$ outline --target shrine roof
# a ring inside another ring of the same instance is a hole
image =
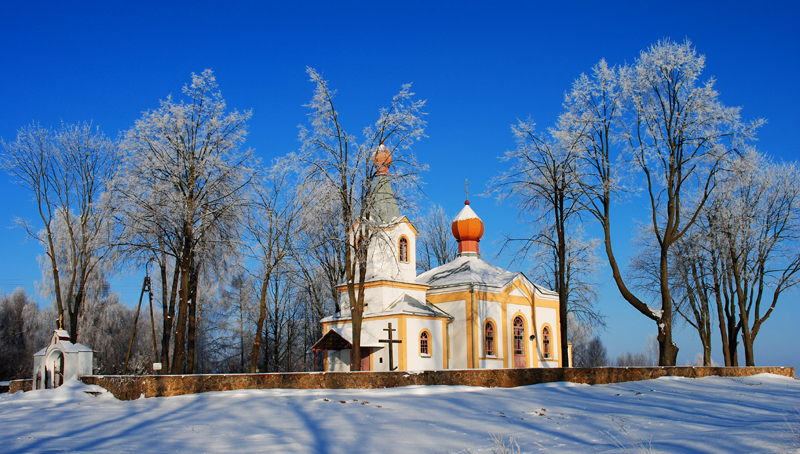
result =
[[[69,343],[69,344],[65,346],[65,351],[72,353],[73,352],[79,352],[94,351],[89,347],[79,343],[77,344],[73,344]]]
[[[339,350],[352,348],[353,340],[351,324],[341,327],[333,327],[310,349],[314,350]],[[361,334],[361,347],[371,347],[378,348],[383,347],[383,344],[362,329]]]

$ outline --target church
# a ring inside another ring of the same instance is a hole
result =
[[[360,346],[363,371],[519,368],[569,366],[569,359],[560,357],[561,344],[558,294],[532,282],[522,273],[505,270],[481,259],[479,245],[484,229],[483,222],[471,207],[468,199],[452,223],[452,233],[458,245],[458,256],[453,261],[418,275],[416,271],[416,227],[400,211],[387,174],[392,158],[379,149],[375,156],[383,155],[375,181],[378,202],[375,211],[383,236],[368,252],[367,278],[365,282],[365,299]],[[322,319],[323,336],[311,349],[323,354],[324,371],[348,371],[353,338],[349,302],[345,283],[339,289],[341,311]]]

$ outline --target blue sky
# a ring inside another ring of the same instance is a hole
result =
[[[796,83],[800,69],[800,9],[795,2],[727,2],[723,8],[704,2],[461,2],[449,5],[430,2],[242,2],[232,6],[218,2],[17,2],[7,1],[0,6],[0,137],[10,142],[20,127],[36,121],[46,126],[90,120],[111,137],[132,126],[145,110],[155,108],[170,92],[177,97],[192,73],[212,68],[229,108],[254,110],[247,142],[265,161],[297,149],[297,125],[306,123],[306,104],[314,90],[304,70],[314,66],[338,91],[338,107],[343,123],[353,134],[375,121],[378,109],[387,104],[403,83],[411,82],[419,98],[427,99],[428,137],[414,147],[420,161],[429,165],[422,205],[439,202],[451,216],[463,206],[462,183],[469,178],[472,192],[484,191],[486,182],[506,167],[496,158],[514,146],[509,125],[530,115],[542,128],[552,124],[560,112],[562,99],[573,79],[604,57],[611,64],[631,63],[644,48],[665,37],[680,41],[689,38],[707,59],[705,78],[714,76],[724,104],[743,107],[743,118],[766,118],[769,122],[760,130],[758,146],[778,159],[798,160],[797,138],[800,133],[800,92]],[[0,294],[21,286],[33,294],[40,274],[36,257],[42,249],[11,227],[14,216],[32,219],[37,215],[29,194],[0,174]],[[800,317],[799,293],[786,294],[756,340],[756,364],[800,366],[800,336],[794,326]],[[654,324],[623,302],[605,270],[598,278],[604,288],[599,305],[610,321],[602,336],[611,356],[643,349],[646,336],[655,332]],[[481,251],[496,264],[509,266],[505,257],[492,259],[502,232],[514,230],[515,210],[475,196],[471,205],[487,224]],[[615,241],[624,262],[629,250],[625,247],[634,219],[646,213],[636,197],[616,210]],[[690,361],[701,349],[691,329],[678,329],[679,363]],[[136,279],[122,279],[113,285],[130,305],[136,302],[139,284]],[[714,345],[714,359],[721,362],[719,347]]]

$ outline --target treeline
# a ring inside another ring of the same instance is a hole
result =
[[[30,356],[59,324],[77,341],[95,349],[96,373],[122,373],[137,310],[121,306],[106,279],[115,274],[147,270],[147,285],[143,285],[143,302],[127,372],[147,373],[159,362],[164,373],[271,372],[316,370],[322,363],[309,348],[322,336],[320,319],[340,310],[338,284],[358,280],[358,268],[365,269],[366,249],[379,238],[370,234],[380,222],[373,211],[378,205],[373,185],[377,171],[389,164],[372,159],[378,146],[395,159],[392,175],[385,175],[402,206],[408,206],[418,168],[409,146],[422,135],[421,101],[411,101],[410,85],[404,85],[388,108],[379,110],[379,122],[365,130],[366,140],[360,144],[339,125],[332,134],[331,121],[339,121],[325,81],[309,68],[316,89],[311,105],[311,128],[302,128],[303,149],[265,164],[243,145],[251,113],[228,109],[210,69],[192,77],[180,101],[169,96],[115,141],[88,123],[47,128],[34,123],[20,129],[14,142],[2,141],[2,167],[33,195],[39,217],[36,221],[17,219],[18,225],[43,247],[41,293],[53,306],[40,310],[19,291],[4,299],[3,338],[8,345],[2,377],[28,376]],[[425,247],[419,262],[436,266],[453,247],[446,245]],[[364,232],[357,242],[347,233],[359,218]],[[343,179],[330,177],[341,170]]]
[[[40,309],[35,301],[23,289],[19,288],[9,295],[0,295],[0,380],[31,378],[33,371],[33,354],[47,347],[58,319],[55,311],[48,307]],[[79,321],[79,329],[81,333],[81,342],[92,347],[95,351],[94,372],[101,374],[122,374],[135,317],[135,310],[120,303],[116,293],[106,293],[98,300],[88,300],[84,316]],[[151,367],[152,359],[147,353],[152,351],[152,341],[144,320],[140,320],[133,346],[133,351],[129,360],[128,371],[135,373],[144,373]]]
[[[114,140],[89,123],[48,128],[34,123],[20,129],[14,141],[2,141],[1,166],[34,197],[36,221],[17,219],[19,226],[43,247],[41,293],[53,306],[39,310],[18,292],[4,298],[2,330],[9,357],[22,358],[60,322],[76,341],[96,349],[99,372],[119,373],[134,321],[108,286],[109,276],[147,270],[149,290],[136,330],[130,370],[141,374],[161,362],[164,373],[300,371],[320,368],[309,348],[321,335],[320,319],[346,306],[352,314],[355,344],[359,342],[368,252],[385,240],[387,184],[404,210],[414,206],[424,165],[417,162],[412,146],[425,135],[425,105],[405,84],[360,136],[348,133],[329,84],[311,67],[307,71],[314,86],[307,126],[300,128],[301,149],[265,163],[244,145],[252,112],[228,109],[210,69],[194,75],[178,97],[168,96]],[[799,181],[796,163],[775,162],[754,148],[755,133],[764,121],[743,121],[737,109],[722,105],[712,79],[700,81],[705,60],[690,44],[663,41],[648,48],[630,65],[612,66],[602,61],[576,79],[565,97],[564,110],[552,127],[541,134],[530,119],[511,127],[518,147],[504,155],[510,169],[492,181],[490,190],[519,207],[520,217],[531,226],[529,235],[505,243],[519,257],[534,257],[533,276],[558,293],[561,303],[561,337],[579,344],[568,331],[572,325],[603,326],[592,277],[601,263],[595,252],[601,245],[618,291],[632,308],[655,323],[659,365],[675,365],[678,349],[672,339],[673,324],[683,319],[697,330],[704,345],[704,363],[710,363],[712,325],[722,338],[726,365],[738,365],[738,338],[743,342],[746,365],[755,365],[753,343],[782,295],[797,285],[800,268]],[[647,218],[629,271],[618,263],[612,243],[612,206],[640,190]],[[436,207],[421,221],[416,260],[423,270],[448,262],[454,255],[447,216]],[[583,224],[594,220],[604,238],[584,241]],[[19,360],[2,363],[10,376],[21,374]],[[360,349],[353,349],[351,368],[358,371]],[[155,308],[150,320],[150,297]]]

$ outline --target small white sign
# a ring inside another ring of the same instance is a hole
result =
[[[153,363],[153,370],[156,371],[162,370],[162,363]]]

